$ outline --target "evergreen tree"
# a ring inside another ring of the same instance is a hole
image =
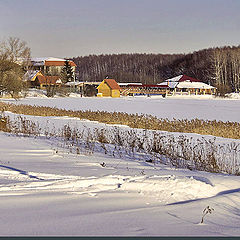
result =
[[[66,59],[64,67],[62,68],[61,75],[61,79],[63,83],[65,83],[69,82],[74,81],[74,76],[72,68],[69,61],[67,60]]]

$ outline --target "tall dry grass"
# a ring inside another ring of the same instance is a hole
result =
[[[93,111],[88,110],[86,111],[78,111],[68,110],[42,106],[20,105],[13,104],[0,102],[0,112],[8,111],[19,114],[31,115],[40,116],[65,116],[74,117],[82,119],[86,119],[92,121],[97,121],[102,123],[126,125],[132,128],[136,128],[165,131],[172,132],[195,133],[203,135],[210,135],[227,138],[240,139],[240,123],[234,122],[212,121],[208,120],[194,119],[189,120],[185,119],[181,120],[174,119],[174,120],[159,118],[149,115],[137,114],[130,114],[119,112]]]
[[[168,133],[148,130],[127,129],[118,127],[102,128],[97,128],[93,129],[89,128],[79,129],[66,125],[60,129],[49,129],[48,126],[40,128],[38,123],[26,119],[23,117],[19,116],[13,120],[10,120],[9,117],[3,117],[0,123],[0,130],[6,132],[14,134],[18,136],[36,137],[43,136],[47,138],[52,138],[57,139],[59,143],[64,143],[63,147],[68,149],[72,153],[81,154],[92,154],[95,152],[103,152],[114,157],[122,158],[127,156],[140,161],[147,161],[153,164],[163,163],[176,168],[187,168],[191,170],[199,170],[217,173],[226,173],[240,175],[240,144],[233,142],[226,144],[220,144],[216,142],[216,138],[207,139],[203,137],[199,139],[191,138],[183,135],[175,136]]]

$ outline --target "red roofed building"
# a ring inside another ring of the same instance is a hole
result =
[[[40,76],[37,76],[35,81],[38,87],[39,85],[41,89],[42,88],[43,88],[49,85],[56,85],[58,86],[62,84],[62,82],[60,78],[58,77],[60,76],[44,76],[38,75]]]
[[[34,58],[31,60],[32,64],[32,69],[27,71],[24,76],[24,80],[30,82],[31,86],[36,87],[44,88],[48,85],[61,85],[62,81],[60,77],[62,70],[65,65],[66,61],[68,61],[68,64],[71,66],[73,74],[73,79],[75,79],[75,73],[76,65],[73,61],[64,59],[56,58],[48,57],[50,58]]]
[[[161,87],[166,89],[166,92],[170,92],[173,94],[199,94],[215,94],[216,88],[200,81],[200,80],[190,77],[186,75],[179,75],[179,76],[169,79],[166,80],[158,85]]]
[[[44,76],[60,76],[62,69],[64,66],[66,61],[68,61],[69,64],[72,68],[73,74],[75,80],[75,73],[76,65],[73,61],[59,58],[48,57],[50,58],[33,58],[31,61],[33,70],[38,70],[42,72]]]

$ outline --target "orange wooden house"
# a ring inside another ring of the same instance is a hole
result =
[[[62,82],[59,76],[49,76],[43,75],[41,71],[35,70],[30,70],[26,72],[24,76],[24,81],[25,81],[29,82],[31,87],[40,87],[38,88],[43,89],[47,86],[52,85],[60,86],[62,83]]]

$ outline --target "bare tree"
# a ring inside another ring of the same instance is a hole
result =
[[[29,66],[30,58],[30,48],[26,44],[26,42],[22,41],[18,38],[14,37],[9,37],[8,40],[0,42],[0,91],[7,93],[16,98],[21,91],[24,87],[23,79],[24,70]]]
[[[19,38],[15,37],[9,37],[6,41],[2,41],[0,44],[0,55],[2,60],[8,60],[12,62],[20,64],[25,66],[29,64],[31,56],[31,52],[25,41],[21,41]]]
[[[232,70],[231,80],[232,88],[237,92],[239,92],[240,90],[240,49],[236,48],[231,54],[230,56],[231,72]]]

